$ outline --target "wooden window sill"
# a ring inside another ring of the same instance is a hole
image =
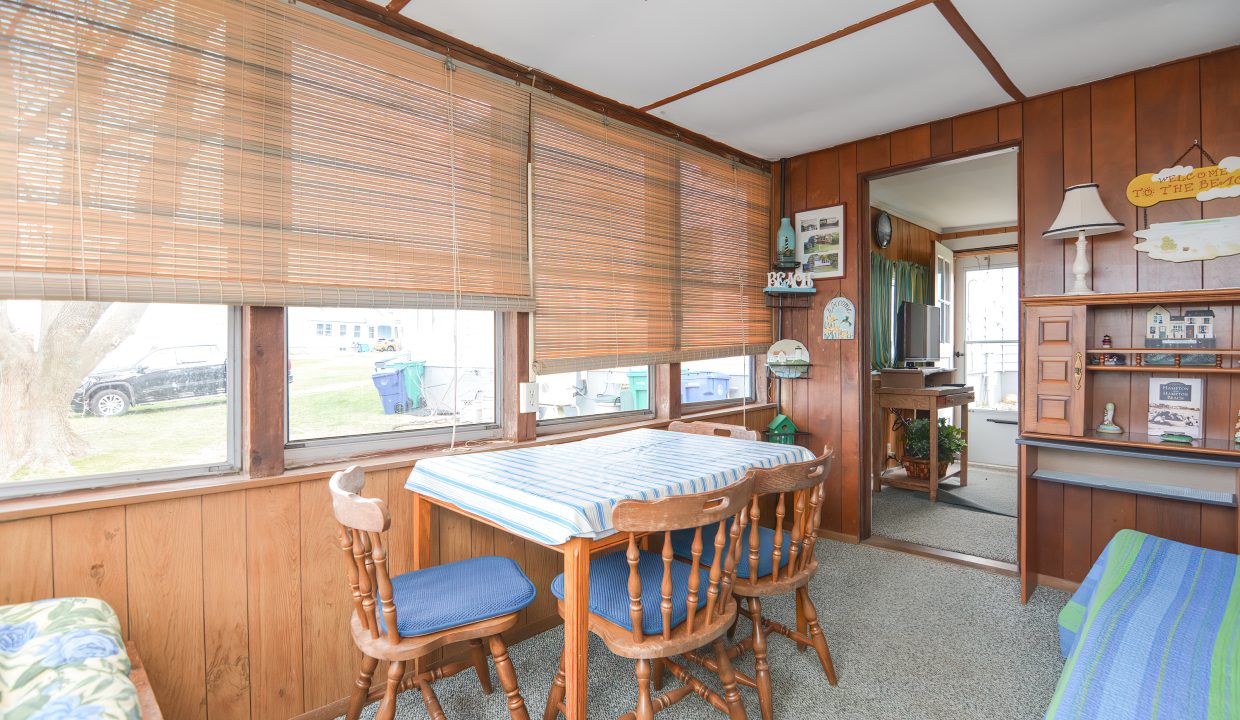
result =
[[[419,460],[444,454],[448,449],[443,446],[363,456],[324,464],[287,470],[284,474],[254,479],[244,474],[206,476],[140,484],[75,490],[61,493],[8,499],[0,502],[0,521],[5,521],[84,510],[265,487],[322,479],[348,465],[358,465],[367,473],[409,467]],[[529,447],[561,443],[635,429],[667,426],[669,419],[646,419],[632,422],[565,432],[517,443],[501,440],[488,441],[464,447],[457,453],[484,452],[519,447]],[[681,420],[706,420],[742,411],[760,411],[774,408],[774,403],[736,405],[685,415]]]

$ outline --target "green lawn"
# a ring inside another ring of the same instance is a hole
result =
[[[227,405],[222,395],[137,406],[124,416],[109,418],[73,414],[69,424],[91,446],[87,455],[70,460],[71,471],[52,474],[22,469],[11,480],[64,477],[136,471],[227,462]],[[375,361],[395,357],[390,353],[368,353],[320,359],[293,358],[294,381],[290,387],[291,437],[295,440],[406,430],[451,424],[450,416],[386,415],[371,379]]]

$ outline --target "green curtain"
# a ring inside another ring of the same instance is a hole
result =
[[[871,360],[872,368],[878,370],[891,367],[893,363],[892,306],[892,294],[891,290],[894,268],[894,263],[878,253],[871,253],[870,304],[871,341],[872,347]]]
[[[934,304],[933,287],[930,268],[926,266],[901,260],[894,263],[895,293],[895,306],[897,310],[903,302],[910,302],[926,304]]]

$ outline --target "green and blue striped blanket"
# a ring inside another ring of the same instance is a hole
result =
[[[1059,617],[1061,649],[1067,661],[1045,718],[1049,720],[1111,719],[1232,720],[1240,717],[1240,575],[1235,554],[1204,549],[1126,529],[1115,535]]]

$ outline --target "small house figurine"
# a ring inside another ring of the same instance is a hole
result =
[[[1235,426],[1235,434],[1233,439],[1236,443],[1240,444],[1240,410],[1237,413],[1237,420]]]
[[[1147,312],[1145,348],[1179,348],[1190,349],[1215,347],[1214,323],[1215,313],[1209,309],[1195,309],[1185,311],[1183,315],[1173,315],[1160,305],[1156,305]]]
[[[768,442],[792,445],[796,444],[796,436],[797,428],[793,422],[785,415],[779,413],[771,422],[768,426],[767,435]]]

